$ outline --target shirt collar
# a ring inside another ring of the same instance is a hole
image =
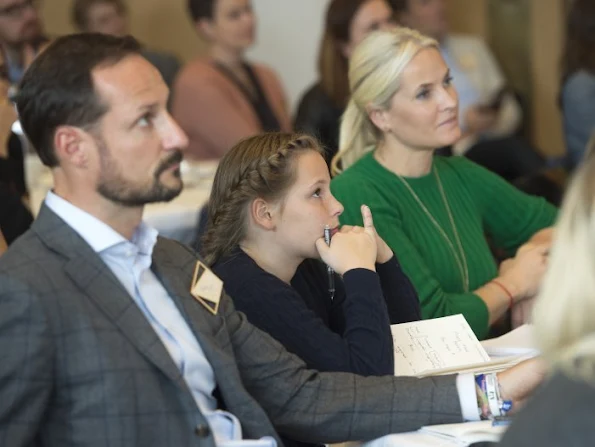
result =
[[[51,210],[63,220],[89,244],[96,253],[100,253],[116,245],[123,243],[132,243],[137,247],[140,253],[150,256],[157,240],[158,231],[142,222],[135,231],[130,242],[108,225],[95,217],[79,208],[50,191],[46,195],[45,203]]]

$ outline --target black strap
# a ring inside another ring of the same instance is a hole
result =
[[[214,60],[214,66],[231,81],[233,82],[246,98],[253,108],[264,131],[277,131],[281,130],[280,124],[269,103],[268,102],[261,84],[252,67],[248,64],[244,62],[242,65],[246,72],[254,89],[254,96],[229,68]]]

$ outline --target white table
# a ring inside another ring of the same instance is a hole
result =
[[[169,202],[150,204],[145,207],[143,219],[149,225],[157,229],[160,235],[166,237],[174,239],[189,245],[194,239],[197,227],[199,211],[209,198],[213,177],[217,166],[217,162],[203,162],[197,163],[183,162],[182,173],[185,183],[184,189],[180,195]],[[26,180],[30,194],[31,211],[36,215],[48,191],[52,186],[52,177],[49,169],[42,165],[36,154],[26,156],[25,163]]]

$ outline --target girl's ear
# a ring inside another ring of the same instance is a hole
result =
[[[271,230],[275,229],[276,224],[275,220],[276,214],[276,210],[274,206],[269,202],[261,198],[255,198],[252,202],[250,209],[251,220],[257,225],[262,228],[266,230]]]

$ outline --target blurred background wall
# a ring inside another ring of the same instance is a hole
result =
[[[481,36],[492,46],[510,81],[523,97],[528,118],[528,133],[535,145],[551,156],[562,153],[562,137],[560,117],[557,105],[558,85],[558,61],[563,35],[563,0],[448,0],[450,25],[454,32],[472,33]],[[301,92],[316,78],[316,60],[324,13],[328,0],[252,0],[259,22],[258,43],[250,53],[251,58],[271,64],[280,75],[287,90],[292,111]],[[204,44],[197,36],[186,14],[186,0],[128,0],[132,33],[150,47],[173,52],[187,61],[204,51]],[[74,31],[70,23],[70,0],[48,0],[41,5],[47,31],[52,35],[60,35]]]

